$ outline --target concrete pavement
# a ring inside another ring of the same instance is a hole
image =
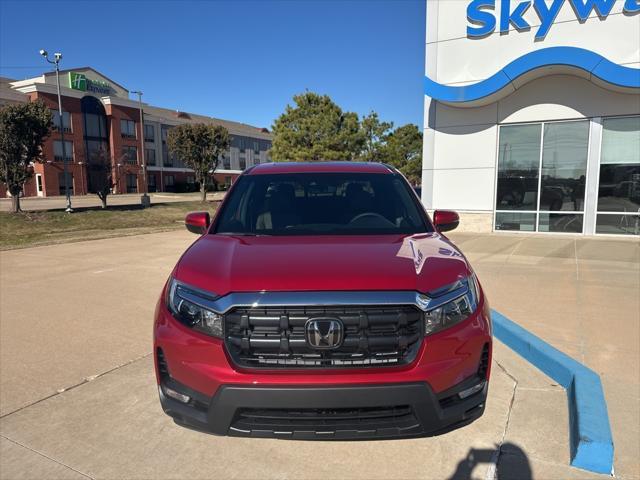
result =
[[[607,400],[615,447],[614,465],[618,478],[640,478],[640,335],[640,243],[639,239],[590,238],[574,236],[539,236],[506,234],[478,235],[454,232],[451,236],[471,261],[480,278],[494,308],[554,346],[600,374]]]
[[[416,440],[367,442],[304,442],[234,439],[200,434],[177,427],[160,411],[151,362],[151,318],[158,292],[179,255],[195,237],[182,231],[0,252],[0,478],[272,478],[491,478],[496,459],[499,478],[594,478],[598,477],[569,467],[567,404],[564,390],[496,341],[489,401],[485,415],[471,426],[441,437]],[[635,241],[529,236],[452,234],[453,238],[470,258],[492,302],[493,307],[602,374],[616,446],[616,477],[638,478],[640,408],[638,331],[640,275],[639,243]]]

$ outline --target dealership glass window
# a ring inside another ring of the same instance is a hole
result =
[[[531,232],[535,231],[536,219],[536,212],[526,212],[528,213],[516,212],[496,212],[495,225],[495,229],[498,230],[524,231]]]
[[[121,136],[124,138],[136,138],[135,122],[130,120],[122,119],[120,120],[121,130]]]
[[[589,127],[589,120],[570,122],[550,123],[544,124],[542,163],[541,182],[540,210],[549,211],[567,211],[582,212],[584,208],[585,186],[588,149]]]
[[[62,117],[62,121],[63,131],[66,133],[72,133],[71,122],[71,117],[69,112],[63,111]],[[53,126],[56,130],[60,130],[60,116],[58,110],[52,110],[52,116]]]
[[[124,146],[121,151],[122,161],[123,163],[132,164],[137,164],[137,147],[129,146]]]
[[[596,225],[596,233],[640,235],[640,115],[630,117],[606,118],[602,120],[602,136],[598,191],[598,197]]]
[[[144,138],[146,142],[154,142],[155,140],[155,130],[154,125],[146,124],[144,126]]]
[[[65,141],[64,143],[65,151],[63,156],[63,145],[62,141],[56,140],[53,142],[54,152],[54,160],[58,162],[63,162],[65,155],[68,162],[73,160],[73,143],[70,141]]]
[[[498,176],[496,192],[495,230],[582,233],[583,221],[589,137],[589,120],[500,126],[498,149]],[[523,212],[517,215],[514,211]]]
[[[534,125],[517,125],[501,127],[498,154],[498,179],[496,201],[496,210],[537,210],[538,174],[539,173],[541,124]]]
[[[155,149],[145,149],[145,156],[146,164],[151,166],[155,166],[156,164],[155,153]]]
[[[565,213],[551,213],[543,211],[538,212],[538,231],[545,232],[583,233],[583,214]]]

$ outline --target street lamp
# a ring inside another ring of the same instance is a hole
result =
[[[58,103],[59,125],[59,129],[62,146],[63,164],[63,170],[65,190],[67,205],[65,211],[69,213],[73,211],[71,204],[71,198],[70,194],[68,173],[67,164],[66,147],[64,139],[64,134],[63,117],[59,75],[59,63],[62,58],[62,53],[54,53],[54,60],[50,60],[48,56],[48,51],[41,49],[39,53],[45,58],[48,63],[55,65],[57,88]]]
[[[142,91],[132,91],[133,94],[137,94],[138,98],[139,111],[140,121],[140,131],[141,129],[140,142],[141,150],[140,155],[142,166],[144,190],[143,194],[141,197],[141,204],[144,209],[150,207],[150,198],[148,194],[147,174],[146,169],[144,129],[144,120],[142,104],[141,100],[143,93]]]

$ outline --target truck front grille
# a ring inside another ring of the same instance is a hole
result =
[[[225,314],[225,343],[230,356],[237,365],[250,368],[348,368],[378,366],[394,366],[411,363],[419,349],[423,335],[423,315],[416,307],[410,306],[377,307],[365,306],[343,307],[292,307],[236,308]],[[315,318],[329,318],[338,319],[344,327],[343,340],[338,348],[318,349],[309,344],[306,337],[305,326],[309,320]]]

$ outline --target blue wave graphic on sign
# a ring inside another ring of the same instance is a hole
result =
[[[438,83],[425,76],[424,93],[435,100],[456,103],[476,101],[489,96],[505,88],[514,80],[523,75],[536,69],[552,66],[566,66],[580,69],[605,82],[620,87],[635,89],[640,89],[640,69],[622,66],[614,63],[602,56],[589,50],[575,47],[550,47],[527,53],[511,62],[491,77],[474,84],[463,86],[449,86]]]

